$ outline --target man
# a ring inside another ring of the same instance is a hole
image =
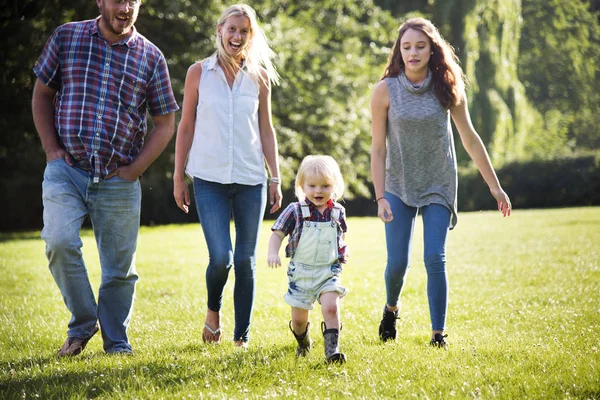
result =
[[[139,12],[141,0],[96,0],[101,15],[94,20],[68,23],[57,28],[48,41],[34,68],[37,77],[32,100],[33,119],[47,157],[43,184],[44,226],[41,237],[45,240],[50,270],[72,315],[65,343],[57,354],[61,356],[73,356],[80,353],[94,334],[101,329],[105,353],[133,354],[126,332],[131,316],[136,283],[135,258],[141,203],[140,176],[164,149],[174,133],[174,113],[179,108],[173,96],[166,61],[158,48],[137,32],[134,26]],[[87,215],[91,218],[99,253],[102,272],[97,304],[88,277],[81,251],[80,227]],[[154,128],[147,136],[146,111],[152,116]]]

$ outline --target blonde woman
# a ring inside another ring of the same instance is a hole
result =
[[[464,147],[477,166],[504,216],[510,215],[511,205],[509,198],[501,187],[479,135],[474,129],[468,112],[462,71],[452,47],[444,40],[431,21],[414,17],[401,26],[382,79],[376,86],[372,98],[372,134],[371,167],[379,217],[385,223],[387,250],[387,263],[385,274],[387,301],[379,328],[379,336],[383,341],[396,339],[396,321],[399,310],[399,299],[410,262],[410,250],[415,220],[419,209],[422,213],[424,232],[424,261],[428,277],[427,288],[432,329],[430,345],[446,348],[445,329],[448,294],[445,249],[447,234],[456,224],[457,172],[455,150],[449,117],[454,121]]]
[[[272,213],[280,209],[282,198],[279,179],[277,142],[271,119],[271,83],[278,83],[278,75],[271,61],[273,54],[259,25],[254,10],[247,5],[239,4],[227,8],[219,18],[216,28],[216,51],[208,58],[192,65],[186,76],[182,117],[177,131],[174,178],[174,195],[177,206],[187,213],[190,202],[189,190],[184,178],[185,172],[192,178],[197,211],[209,252],[209,262],[206,272],[206,281],[208,296],[207,311],[203,334],[204,342],[221,342],[221,313],[223,291],[232,265],[235,272],[234,303],[235,311],[234,344],[247,348],[255,288],[254,281],[258,233],[265,209],[267,190]],[[233,248],[230,233],[230,215],[234,219],[236,242]],[[268,184],[265,168],[265,159],[271,178]]]
[[[295,190],[299,201],[290,204],[282,213],[272,227],[273,232],[269,244],[268,263],[270,267],[282,266],[278,253],[284,238],[289,234],[289,242],[286,248],[286,256],[291,258],[288,269],[289,284],[284,299],[291,307],[291,320],[289,326],[297,342],[297,357],[304,356],[310,351],[312,344],[309,334],[309,313],[315,301],[320,303],[323,316],[322,331],[324,338],[326,362],[346,362],[346,356],[339,351],[339,334],[341,327],[339,316],[339,299],[346,295],[347,291],[341,284],[342,263],[346,262],[347,251],[344,239],[347,228],[345,210],[337,201],[343,194],[345,185],[338,164],[331,156],[307,156],[301,163],[296,179]]]

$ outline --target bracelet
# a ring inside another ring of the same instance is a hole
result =
[[[385,199],[385,196],[383,196],[376,199],[377,204],[379,200],[384,199]]]
[[[280,182],[280,181],[279,177],[271,177],[270,182],[273,183],[279,184]]]

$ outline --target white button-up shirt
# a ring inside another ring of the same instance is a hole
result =
[[[244,68],[240,69],[231,89],[228,84],[223,71],[217,62],[217,57],[213,55],[202,63],[202,73],[199,84],[194,136],[185,172],[192,177],[197,177],[204,180],[226,184],[234,183],[250,185],[256,185],[266,182],[266,174],[258,121],[259,85]]]

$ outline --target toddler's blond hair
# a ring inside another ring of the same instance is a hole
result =
[[[344,181],[338,164],[331,156],[325,155],[309,155],[304,158],[300,165],[295,182],[295,194],[299,200],[304,200],[306,196],[303,190],[303,186],[307,178],[316,176],[324,178],[327,183],[331,184],[333,188],[332,193],[332,198],[334,201],[341,198],[345,189]]]

